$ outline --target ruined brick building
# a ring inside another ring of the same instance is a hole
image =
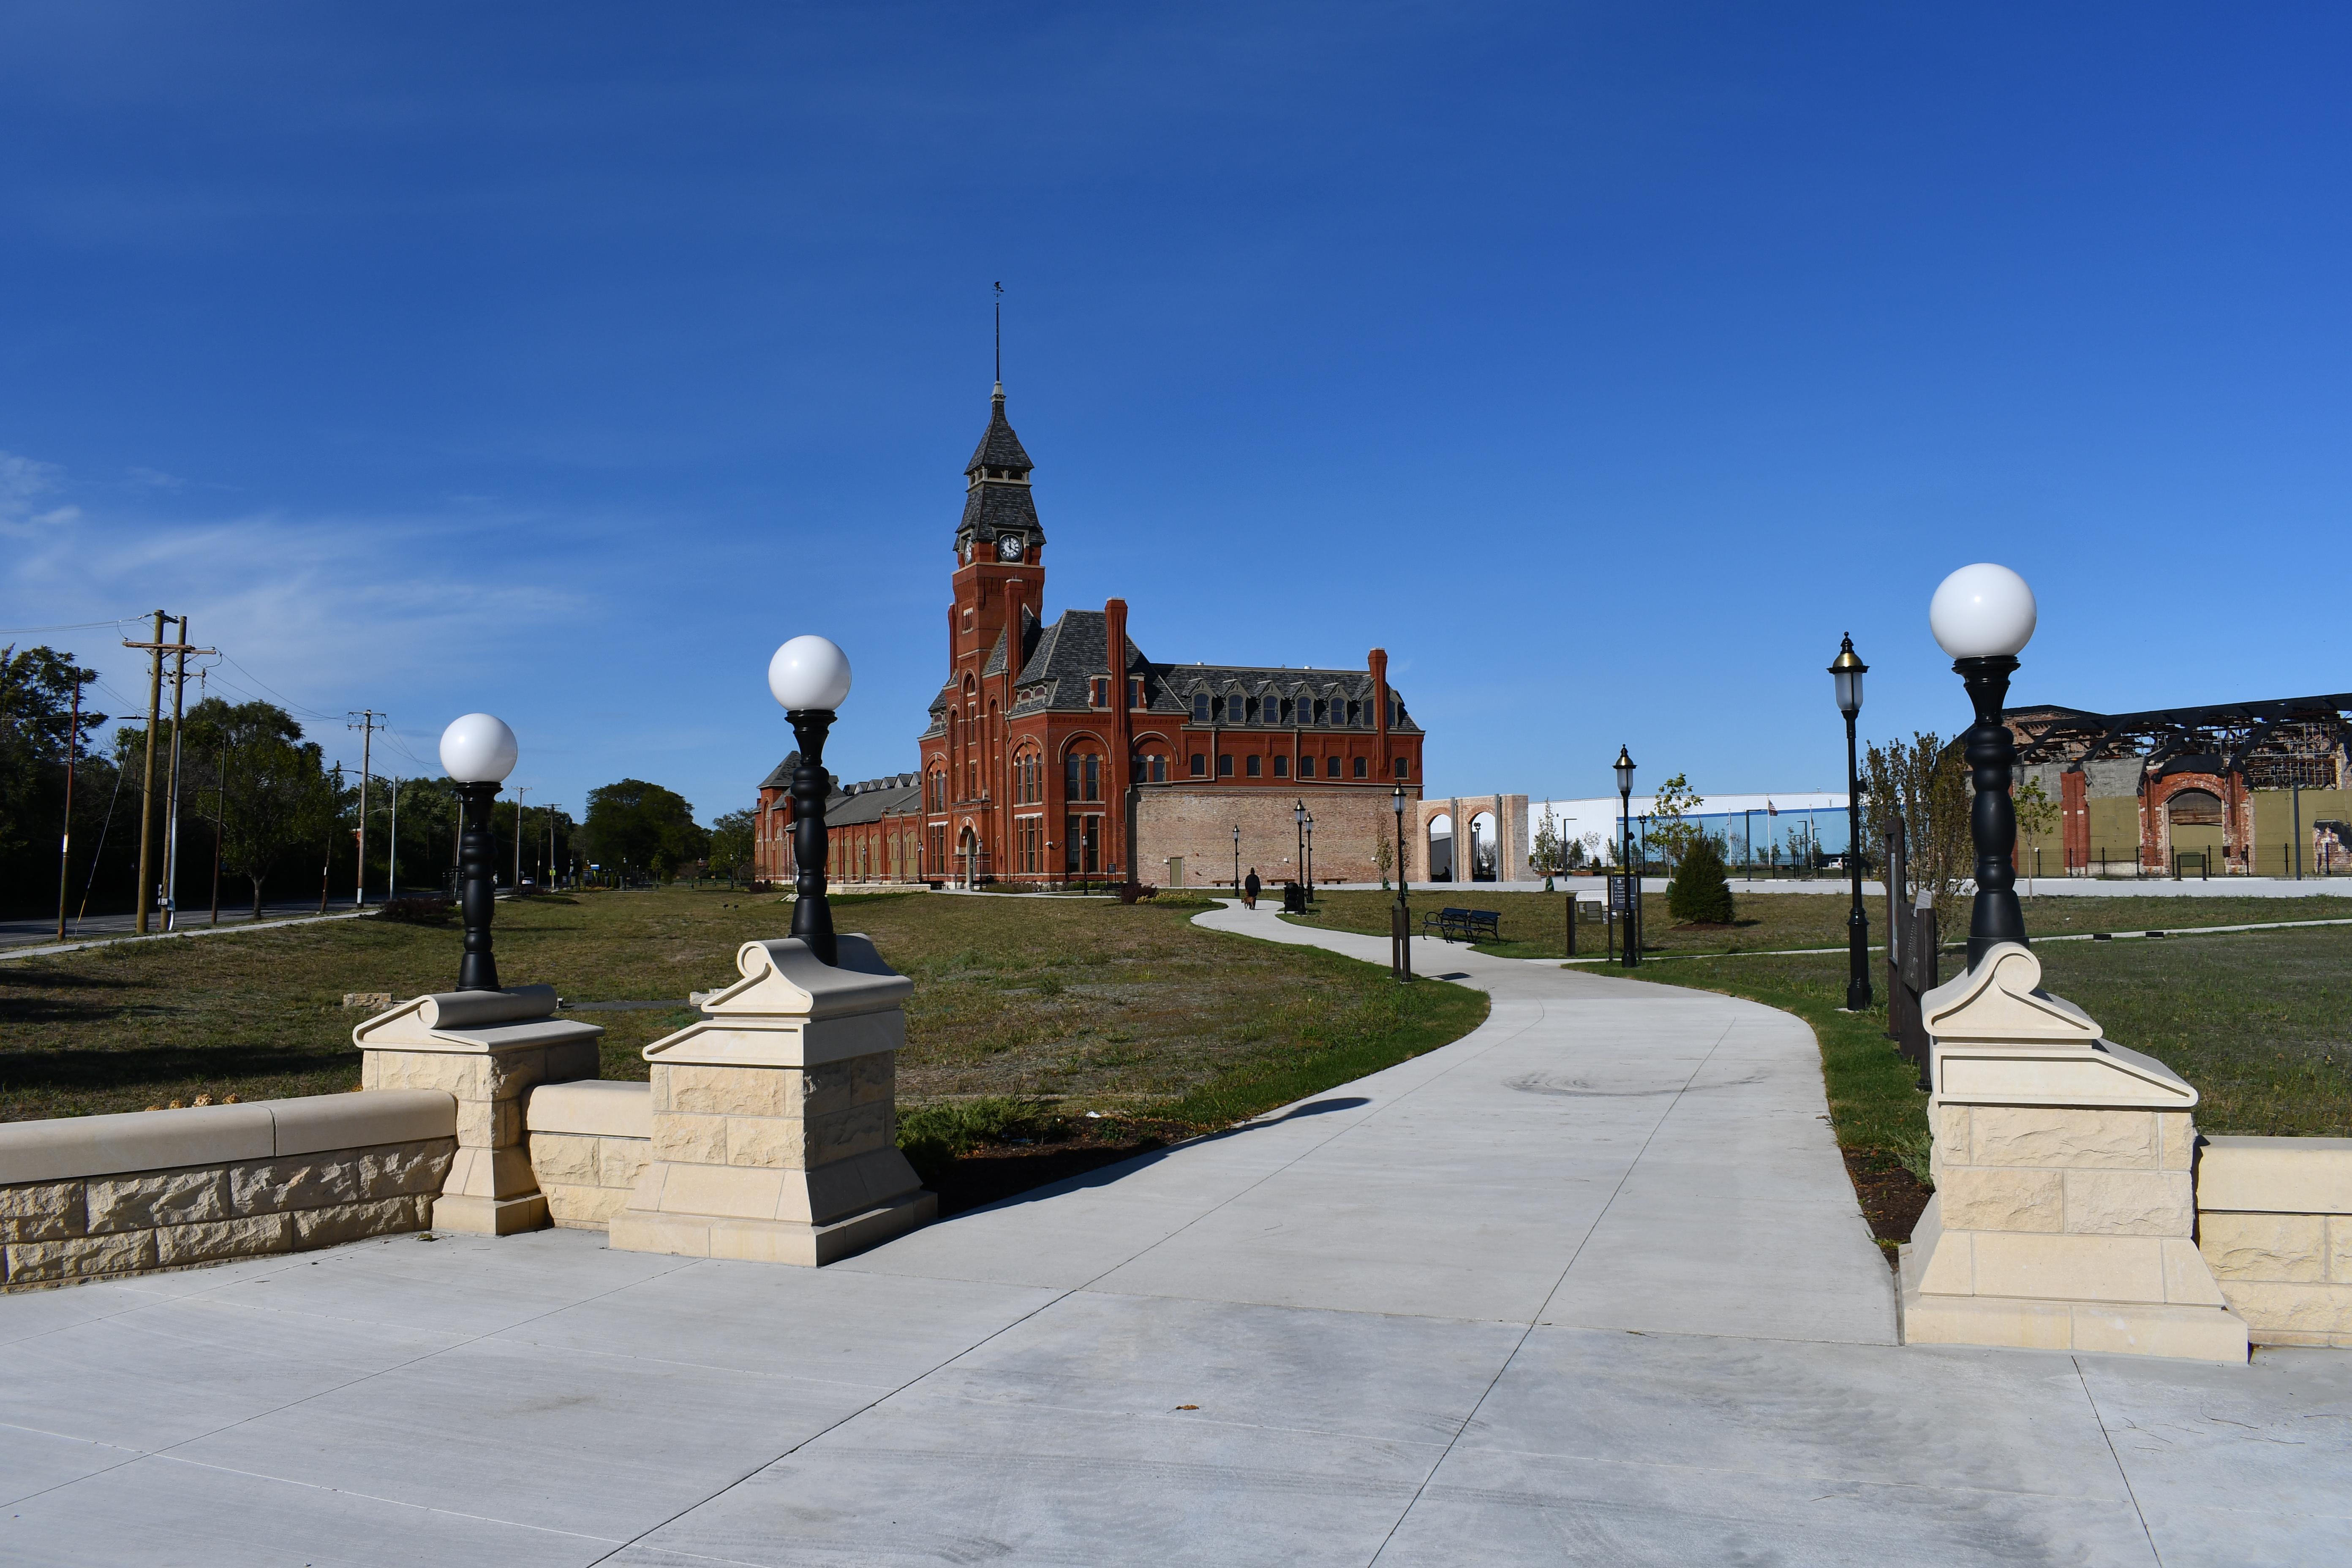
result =
[[[1313,871],[1318,882],[1377,878],[1376,846],[1395,841],[1392,791],[1420,799],[1423,735],[1388,681],[1386,652],[1373,647],[1362,670],[1157,663],[1129,637],[1124,600],[1044,619],[1046,541],[1033,498],[1031,461],[1008,420],[1000,384],[982,437],[965,468],[966,500],[955,533],[945,679],[920,734],[919,772],[837,791],[826,816],[835,831],[830,874],[851,879],[1050,883],[1080,878],[1197,886],[1232,881],[1235,861],[1274,884],[1300,875],[1298,806],[1313,817]],[[759,875],[772,881],[790,878],[788,765],[780,765],[761,788]]]
[[[2017,708],[2003,714],[2019,748],[2019,783],[2036,778],[2059,812],[2054,830],[2039,844],[2021,837],[2020,869],[2054,875],[2304,875],[2352,872],[2352,773],[2347,773],[2347,739],[2352,739],[2352,693],[2110,715],[2058,707]]]

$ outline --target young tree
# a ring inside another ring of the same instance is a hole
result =
[[[1391,876],[1395,864],[1395,853],[1389,836],[1385,833],[1375,833],[1374,859],[1380,877],[1381,889],[1385,891],[1391,889]]]
[[[709,835],[709,859],[711,870],[726,875],[730,888],[734,887],[737,872],[752,864],[757,815],[748,808],[725,814],[716,818]]]
[[[2042,839],[2058,826],[2059,805],[2051,799],[2037,776],[2029,776],[2012,789],[2013,812],[2021,840],[2018,857],[2021,868],[2030,878],[2034,872],[2033,852]]]
[[[1548,802],[1533,837],[1532,856],[1535,868],[1545,873],[1548,879],[1552,873],[1566,870],[1566,859],[1559,825]]]
[[[1940,934],[1953,934],[1963,885],[1973,876],[1973,851],[1970,829],[1969,770],[1958,743],[1929,732],[1916,732],[1911,742],[1870,743],[1866,749],[1864,821],[1874,837],[1888,818],[1899,816],[1905,825],[1908,869],[1906,900],[1923,890],[1932,894]]]
[[[1735,900],[1728,887],[1723,858],[1714,837],[1702,831],[1692,835],[1668,889],[1668,912],[1678,921],[1700,923],[1731,923],[1736,918]]]
[[[1655,796],[1644,838],[1649,848],[1664,857],[1671,864],[1678,864],[1702,830],[1685,818],[1705,804],[1704,798],[1690,789],[1685,775],[1679,773],[1664,781]]]

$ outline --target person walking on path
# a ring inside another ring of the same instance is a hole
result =
[[[1253,866],[1244,880],[1244,907],[1254,910],[1262,884],[1258,873]]]

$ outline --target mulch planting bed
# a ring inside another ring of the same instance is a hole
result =
[[[1906,1242],[1934,1191],[1891,1155],[1877,1151],[1847,1149],[1841,1151],[1863,1211],[1892,1268],[1895,1261],[1892,1245]]]
[[[935,1173],[925,1184],[939,1195],[940,1217],[956,1215],[1147,1153],[1198,1133],[1201,1130],[1174,1123],[1160,1124],[1121,1120],[1106,1128],[1055,1136],[1051,1131],[1034,1142],[1013,1142],[976,1145]]]

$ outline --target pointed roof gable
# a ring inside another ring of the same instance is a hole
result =
[[[1005,416],[1005,395],[1000,382],[993,392],[989,423],[964,471],[968,476],[983,469],[1012,469],[1013,477],[1025,477],[1034,466]]]

